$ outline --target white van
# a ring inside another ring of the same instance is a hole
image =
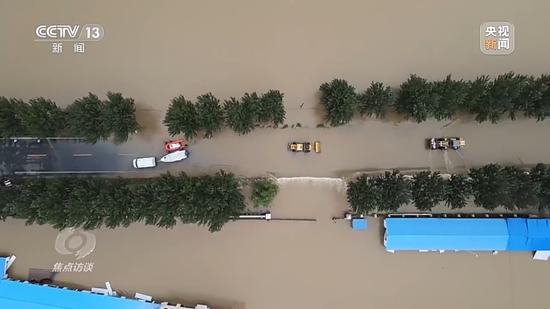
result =
[[[151,168],[156,166],[156,158],[154,157],[147,157],[143,158],[137,158],[133,160],[133,167],[138,169],[141,168]]]

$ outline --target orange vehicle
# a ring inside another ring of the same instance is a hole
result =
[[[181,150],[185,149],[188,146],[185,140],[181,139],[176,139],[178,140],[174,140],[166,141],[164,144],[164,148],[166,152],[166,153],[170,153]]]

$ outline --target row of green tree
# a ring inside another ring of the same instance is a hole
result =
[[[94,143],[101,139],[107,139],[111,137],[118,143],[125,142],[131,134],[135,133],[139,128],[135,113],[134,99],[125,97],[120,93],[107,92],[107,100],[101,100],[95,95],[91,93],[84,97],[77,99],[65,109],[58,107],[55,102],[41,97],[32,99],[27,102],[19,99],[0,97],[0,137],[17,137],[22,136],[45,137],[74,136],[84,138],[88,141]]]
[[[179,96],[173,99],[167,112],[164,119],[164,123],[168,128],[169,134],[174,135],[182,134],[189,139],[196,137],[202,131],[204,138],[210,138],[215,133],[223,129],[224,123],[234,131],[241,135],[251,132],[257,126],[270,124],[277,126],[283,123],[286,116],[286,112],[283,103],[283,94],[277,90],[271,90],[264,94],[259,95],[255,92],[245,94],[240,100],[232,97],[221,104],[220,100],[210,93],[205,94],[197,97],[196,102],[192,102],[183,96]]]
[[[454,174],[448,179],[443,178],[439,173],[426,171],[418,173],[411,178],[403,175],[398,171],[388,172],[381,176],[371,177],[364,175],[349,183],[347,194],[348,201],[354,211],[365,214],[373,211],[388,212],[395,212],[402,206],[413,203],[419,211],[429,211],[438,204],[443,203],[452,209],[464,208],[472,197],[475,205],[488,210],[493,210],[500,206],[508,210],[529,209],[550,209],[550,167],[540,164],[528,171],[515,167],[502,167],[496,164],[491,164],[478,168],[471,169],[467,175]]]
[[[363,116],[384,118],[389,110],[393,109],[407,119],[411,119],[417,122],[422,122],[432,117],[438,120],[452,119],[462,114],[470,114],[475,115],[475,119],[480,122],[490,121],[494,124],[506,116],[513,120],[519,115],[541,121],[550,116],[550,75],[543,75],[539,77],[517,74],[510,72],[496,76],[493,80],[485,74],[472,81],[456,80],[449,75],[443,80],[432,82],[416,75],[411,75],[408,80],[402,83],[395,94],[390,87],[378,82],[372,82],[369,88],[363,93],[357,93],[354,87],[344,80],[336,79],[320,86],[321,96],[321,101],[327,112],[327,121],[332,127],[348,123],[358,113]]]
[[[218,231],[227,222],[242,213],[245,208],[244,198],[240,190],[240,180],[233,175],[222,171],[215,175],[192,177],[182,174],[178,176],[167,174],[160,177],[147,179],[136,179],[85,177],[34,178],[26,179],[11,187],[0,188],[0,218],[11,217],[25,219],[28,224],[48,224],[58,229],[73,227],[77,228],[94,229],[104,226],[111,228],[126,227],[135,221],[164,228],[172,228],[179,220],[184,223],[192,223],[207,226],[210,231]]]

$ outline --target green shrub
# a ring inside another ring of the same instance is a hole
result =
[[[270,179],[259,179],[252,182],[252,190],[251,199],[255,207],[268,207],[271,203],[277,194],[279,190],[278,184],[274,181]]]

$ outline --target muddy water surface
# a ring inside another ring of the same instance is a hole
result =
[[[171,98],[181,93],[190,98],[209,91],[220,97],[240,96],[246,91],[265,91],[273,87],[284,92],[289,124],[301,123],[309,128],[256,132],[244,138],[225,131],[212,140],[195,142],[188,166],[170,167],[201,172],[226,168],[247,176],[272,172],[281,176],[298,175],[333,176],[364,169],[400,167],[425,167],[450,169],[496,161],[505,163],[549,161],[550,147],[546,141],[550,124],[528,121],[506,122],[499,126],[459,122],[443,129],[446,123],[429,122],[423,125],[369,121],[338,129],[313,129],[321,120],[316,91],[321,83],[336,77],[346,78],[363,91],[373,79],[383,81],[395,87],[413,72],[434,80],[449,73],[462,78],[473,78],[481,73],[493,75],[511,70],[522,73],[538,74],[549,71],[550,40],[544,39],[550,25],[548,0],[433,1],[349,1],[280,0],[192,1],[14,1],[0,0],[0,95],[26,98],[46,96],[63,106],[90,91],[99,94],[113,89],[135,98],[146,130],[127,146],[140,154],[157,153],[166,133],[160,122]],[[333,223],[328,219],[346,208],[343,193],[308,185],[293,184],[283,187],[273,211],[280,216],[308,216],[320,219],[318,223],[242,222],[229,224],[221,233],[212,234],[196,226],[179,226],[167,232],[136,224],[125,230],[97,230],[97,250],[88,258],[97,264],[93,274],[63,274],[57,279],[82,286],[97,286],[108,280],[124,291],[141,291],[162,299],[187,302],[206,301],[221,308],[269,309],[274,308],[522,308],[549,307],[543,294],[549,273],[547,264],[532,262],[528,253],[490,255],[482,254],[386,254],[381,244],[380,225],[373,221],[368,233],[353,233],[345,223]],[[29,267],[49,267],[62,258],[52,249],[56,231],[45,227],[25,227],[20,221],[10,220],[0,225],[0,251],[18,255],[14,274],[24,278]],[[35,26],[45,23],[100,23],[107,33],[101,42],[87,44],[85,55],[72,55],[72,45],[66,45],[63,55],[51,55],[49,44],[33,42]],[[516,27],[516,51],[508,57],[487,57],[479,51],[479,24],[493,20],[511,21]],[[428,153],[421,146],[425,137],[438,134],[459,135],[466,137],[468,146],[461,154]],[[321,139],[323,150],[321,155],[293,156],[285,151],[288,140]]]
[[[550,270],[547,263],[532,261],[529,253],[501,253],[495,256],[488,253],[386,253],[383,248],[380,222],[369,220],[369,230],[365,232],[353,232],[347,222],[341,221],[334,223],[329,219],[345,210],[345,199],[337,184],[318,184],[293,182],[284,184],[273,208],[273,216],[316,218],[318,222],[238,222],[228,224],[222,232],[211,234],[204,228],[188,225],[179,225],[171,230],[162,230],[137,224],[125,229],[94,231],[97,241],[96,250],[83,260],[95,262],[94,272],[81,274],[60,274],[56,280],[83,287],[100,286],[107,280],[116,288],[129,295],[136,291],[152,295],[156,298],[187,303],[206,302],[217,308],[257,309],[296,308],[409,308],[434,309],[444,307],[449,309],[482,308],[508,309],[517,308],[543,308],[549,306],[550,302],[542,295]],[[21,221],[9,220],[0,226],[0,251],[18,255],[12,274],[22,278],[26,277],[29,268],[51,268],[57,261],[70,262],[71,258],[57,254],[53,247],[57,232],[47,227],[25,227]]]

